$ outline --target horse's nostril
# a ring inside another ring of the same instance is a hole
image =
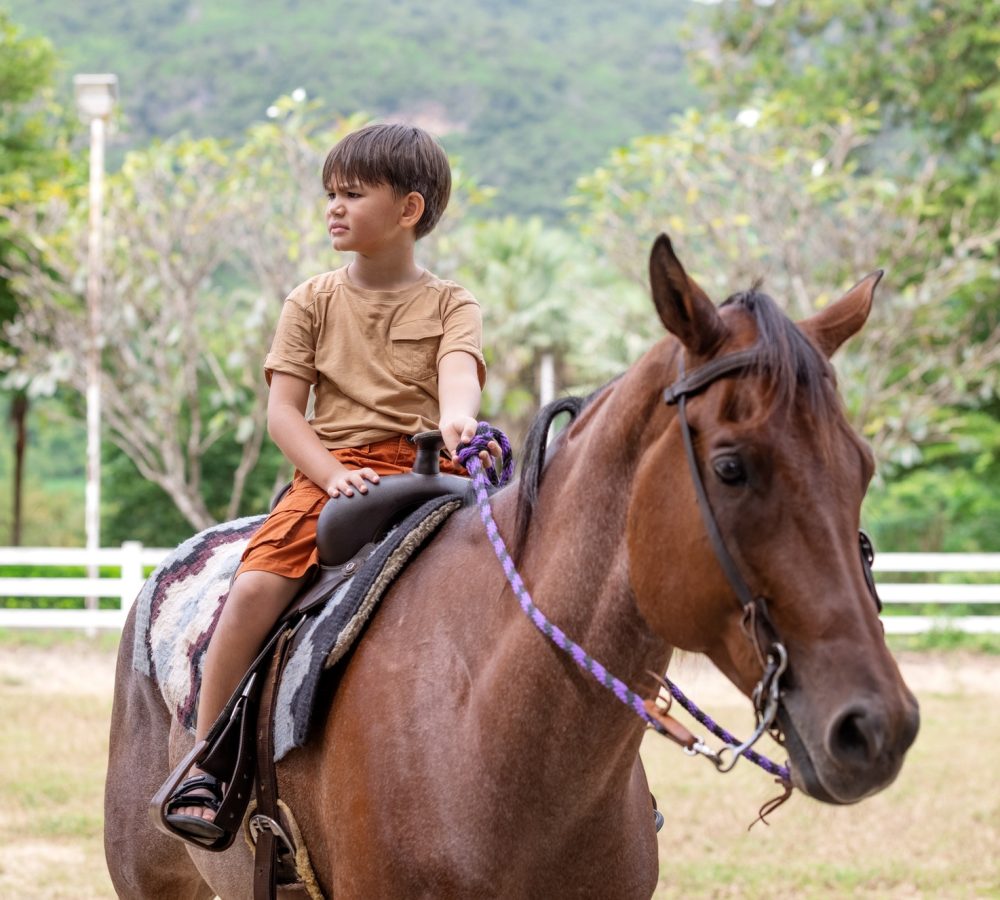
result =
[[[864,708],[852,707],[841,714],[831,726],[828,739],[828,749],[831,755],[843,764],[867,764],[877,756],[881,746],[880,730],[876,718],[869,714]]]

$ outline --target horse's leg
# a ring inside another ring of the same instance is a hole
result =
[[[160,832],[151,824],[148,815],[149,801],[169,773],[168,756],[170,717],[155,683],[132,669],[134,617],[130,614],[122,635],[118,658],[111,726],[109,761],[105,792],[105,851],[108,868],[117,894],[121,898],[177,900],[212,898],[214,893],[201,877],[183,843]]]

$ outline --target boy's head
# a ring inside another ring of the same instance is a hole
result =
[[[326,190],[338,184],[388,185],[399,198],[416,191],[424,198],[425,210],[415,229],[415,237],[419,239],[427,234],[436,226],[448,203],[451,187],[451,170],[445,151],[427,132],[415,126],[396,124],[373,124],[349,134],[337,143],[328,154],[323,167],[323,182]]]

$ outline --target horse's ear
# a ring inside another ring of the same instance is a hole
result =
[[[798,323],[799,327],[808,335],[828,358],[848,339],[858,332],[862,328],[870,314],[874,290],[884,274],[882,270],[877,270],[860,281],[838,300],[811,317]]]
[[[675,254],[669,237],[665,234],[660,234],[654,243],[650,257],[650,277],[653,300],[660,318],[667,330],[674,334],[691,353],[698,355],[706,355],[719,344],[725,335],[726,329],[714,305],[705,293],[687,274]]]

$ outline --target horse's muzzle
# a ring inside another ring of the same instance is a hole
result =
[[[904,687],[896,709],[889,709],[881,698],[855,699],[836,710],[825,723],[810,723],[812,727],[806,726],[804,717],[800,719],[794,697],[788,697],[779,712],[778,718],[789,754],[793,785],[817,800],[834,804],[852,804],[888,786],[899,772],[906,752],[915,739],[919,726],[919,707],[911,692]],[[819,732],[815,741],[807,737],[814,730]],[[801,712],[809,707],[803,701]],[[803,724],[803,728],[796,727],[796,720]]]

